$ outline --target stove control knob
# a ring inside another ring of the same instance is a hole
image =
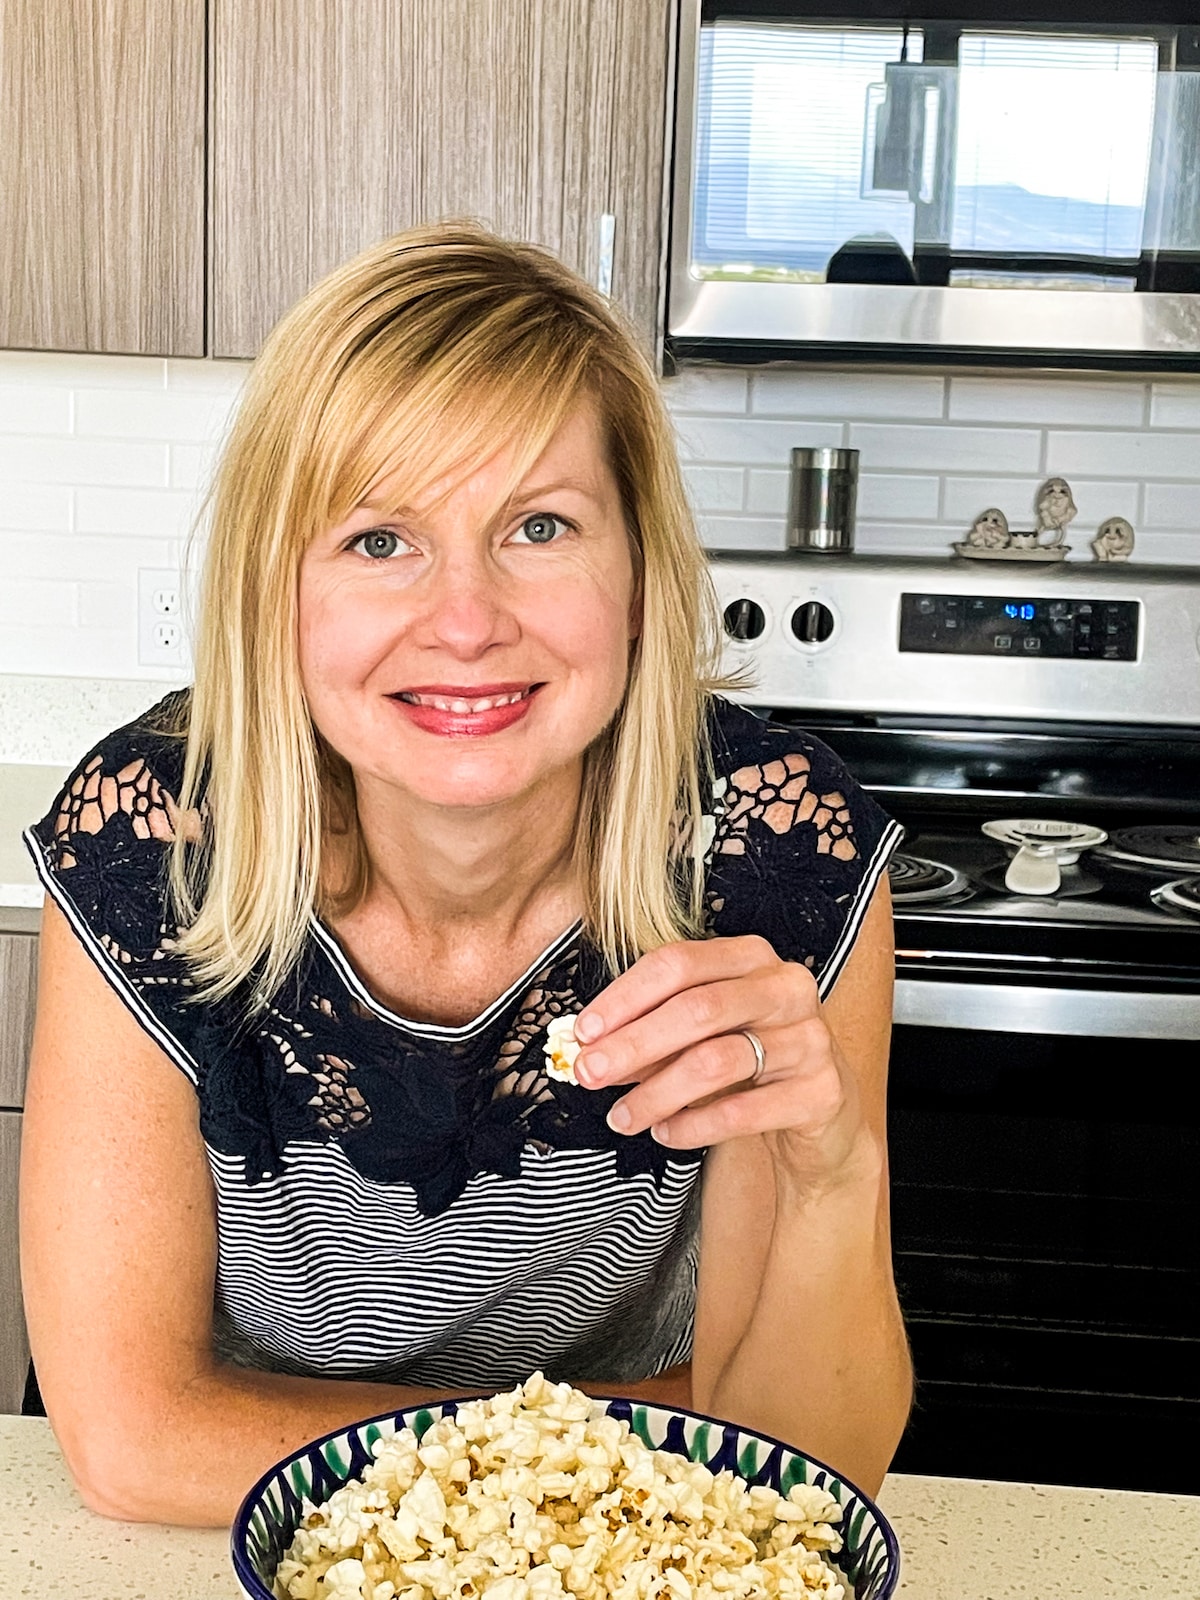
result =
[[[749,599],[744,598],[734,601],[725,608],[723,615],[725,631],[732,639],[743,642],[758,638],[764,631],[766,624],[765,616],[761,607]]]
[[[823,642],[829,638],[834,629],[834,617],[829,608],[820,602],[811,601],[797,607],[791,618],[791,628],[796,638],[804,643],[813,644]]]

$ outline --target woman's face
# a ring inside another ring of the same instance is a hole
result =
[[[503,804],[561,780],[612,718],[624,693],[634,608],[634,572],[621,505],[596,410],[586,403],[570,415],[502,512],[495,512],[512,465],[505,449],[464,483],[435,483],[419,505],[406,505],[402,482],[384,480],[345,521],[316,538],[302,559],[299,581],[299,650],[304,691],[315,726],[351,767],[359,784],[387,785],[422,802],[451,807]],[[405,504],[402,514],[381,509]]]

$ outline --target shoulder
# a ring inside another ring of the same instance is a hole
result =
[[[711,814],[705,822],[711,931],[721,936],[757,932],[768,938],[782,957],[802,962],[817,972],[826,993],[848,954],[872,894],[902,830],[852,776],[836,752],[802,728],[767,721],[730,702],[717,699],[711,705],[709,727],[713,777]]]
[[[709,726],[713,768],[715,809],[727,828],[727,854],[740,853],[728,841],[796,836],[806,839],[815,853],[847,864],[870,852],[894,824],[880,806],[856,782],[841,759],[827,744],[801,728],[769,721],[729,701],[717,698],[712,703]]]
[[[46,815],[29,830],[55,868],[70,864],[74,846],[84,838],[98,835],[111,827],[128,830],[135,837],[168,841],[174,836],[175,798],[179,791],[183,773],[188,690],[172,692],[137,719],[105,736],[86,754],[69,775]]]
[[[168,847],[183,821],[176,802],[183,774],[188,693],[176,690],[131,723],[104,737],[74,768],[45,816],[28,830],[26,839],[44,887],[61,905],[79,932],[112,941],[125,955],[150,955],[163,933],[167,904],[165,867]]]

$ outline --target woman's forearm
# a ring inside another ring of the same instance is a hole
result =
[[[904,1427],[912,1395],[911,1363],[892,1278],[886,1204],[886,1171],[870,1171],[819,1197],[798,1193],[777,1173],[774,1221],[757,1295],[740,1339],[703,1394],[696,1385],[695,1407],[781,1438],[833,1466],[870,1494],[878,1489]]]
[[[228,1526],[246,1492],[263,1472],[311,1439],[371,1415],[478,1392],[304,1378],[216,1364],[163,1396],[139,1396],[137,1403],[113,1412],[107,1425],[56,1427],[68,1465],[89,1508],[116,1519],[204,1526]]]
[[[424,1387],[303,1378],[221,1365],[199,1375],[163,1402],[159,1425],[131,1427],[127,1438],[118,1424],[89,1442],[76,1437],[65,1451],[86,1503],[99,1513],[118,1519],[206,1526],[228,1526],[247,1490],[267,1468],[310,1440],[371,1415],[480,1393],[487,1385],[437,1391]],[[580,1383],[586,1391],[619,1394],[666,1406],[690,1404],[690,1368],[684,1364],[640,1383]]]

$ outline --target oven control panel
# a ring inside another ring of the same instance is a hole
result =
[[[1138,660],[1139,602],[1126,600],[1080,599],[936,594],[903,592],[901,596],[899,651],[926,654],[984,655],[1003,659],[1076,658],[1129,662]]]

